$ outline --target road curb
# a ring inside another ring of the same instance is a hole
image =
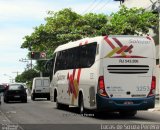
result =
[[[147,111],[153,112],[155,111],[158,112],[156,111],[160,112],[160,107],[156,108],[150,109]]]

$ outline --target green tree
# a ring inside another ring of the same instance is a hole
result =
[[[36,70],[32,69],[28,70],[27,70],[22,73],[23,74],[18,75],[15,79],[16,82],[28,83],[30,86],[34,77],[39,77],[40,76],[38,72]]]
[[[46,51],[50,58],[53,52],[56,47],[62,44],[64,44],[70,41],[74,41],[85,37],[91,37],[103,34],[116,34],[121,35],[123,34],[128,35],[132,35],[136,34],[138,35],[142,34],[146,34],[148,33],[150,28],[157,26],[157,23],[158,19],[157,15],[152,13],[153,12],[145,11],[144,9],[140,8],[139,9],[135,8],[128,9],[127,7],[123,6],[122,6],[120,10],[117,12],[108,17],[107,15],[103,14],[96,14],[90,13],[83,16],[79,14],[78,14],[70,9],[64,9],[58,12],[49,11],[48,13],[49,17],[45,18],[46,22],[46,24],[42,24],[39,26],[34,28],[34,32],[30,35],[28,35],[24,37],[24,41],[21,47],[22,48],[26,48],[30,49],[30,48],[34,51]],[[107,19],[109,18],[110,20]]]
[[[140,9],[136,8],[133,8],[129,9],[124,6],[122,6],[120,10],[118,12],[114,13],[110,16],[108,16],[104,14],[97,14],[91,13],[83,15],[78,14],[70,9],[64,9],[58,12],[49,11],[47,16],[49,17],[45,18],[46,23],[34,28],[34,32],[30,35],[28,35],[24,37],[24,41],[21,46],[21,48],[27,48],[28,50],[37,51],[42,51],[46,52],[47,56],[47,58],[52,58],[53,53],[56,47],[60,45],[64,44],[70,41],[74,41],[85,37],[92,37],[104,34],[111,35],[109,34],[118,35],[137,35],[146,34],[148,33],[150,28],[157,27],[158,18],[157,15],[147,11],[141,8]],[[38,61],[37,64],[36,69],[44,72],[44,67],[45,61]]]
[[[146,9],[140,8],[134,8],[128,9],[127,7],[123,6],[122,6],[120,10],[116,13],[111,14],[112,18],[109,25],[111,30],[110,29],[110,34],[114,34],[133,35],[138,35],[147,34],[151,28],[156,27],[158,27],[158,16],[149,11],[144,10]]]

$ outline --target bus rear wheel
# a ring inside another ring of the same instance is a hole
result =
[[[119,112],[120,116],[130,117],[134,117],[137,113],[137,111],[121,111]]]
[[[79,98],[79,112],[80,114],[84,114],[84,110],[85,112],[84,107],[83,95],[81,94]]]

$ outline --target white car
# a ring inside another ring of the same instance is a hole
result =
[[[49,87],[50,85],[50,81],[49,77],[37,77],[33,79],[32,88],[31,95],[31,99],[34,100],[36,99],[34,98],[47,98],[47,100],[50,100],[50,91]]]

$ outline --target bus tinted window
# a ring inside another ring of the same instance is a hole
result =
[[[92,66],[95,60],[96,51],[97,43],[95,43],[97,42],[85,45],[80,46],[65,50],[58,52],[57,55],[55,70],[55,72],[59,70],[73,69],[80,68],[87,68]]]

